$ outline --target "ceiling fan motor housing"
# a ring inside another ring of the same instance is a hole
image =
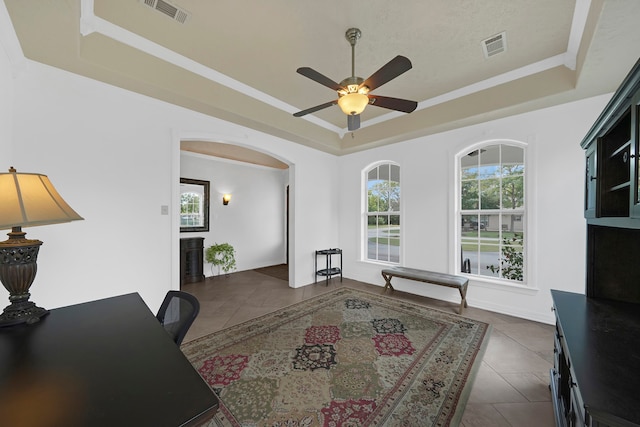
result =
[[[348,93],[355,93],[357,92],[365,94],[369,91],[367,86],[360,87],[364,81],[364,79],[356,76],[352,76],[345,79],[340,82],[340,86],[347,89],[346,91],[342,90],[337,91],[339,94],[344,95]]]

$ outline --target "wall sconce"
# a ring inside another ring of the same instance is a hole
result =
[[[231,200],[231,194],[223,194],[222,201],[223,201],[223,205],[228,205],[230,200]]]
[[[26,239],[21,227],[54,224],[83,219],[60,196],[46,175],[30,173],[18,173],[12,166],[7,173],[0,173],[0,229],[11,228],[9,239],[0,243],[0,280],[10,294],[9,299],[11,303],[0,315],[0,327],[25,323],[29,324],[37,322],[40,318],[48,313],[46,309],[36,306],[34,302],[29,301],[30,296],[29,289],[35,277],[37,269],[36,261],[39,249],[43,242],[35,239]]]

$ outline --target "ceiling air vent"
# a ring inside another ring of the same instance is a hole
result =
[[[190,14],[185,10],[175,5],[163,0],[139,0],[144,4],[162,13],[172,19],[180,23],[185,23],[190,16]]]
[[[502,52],[506,51],[506,34],[507,33],[503,32],[482,41],[482,47],[486,59]]]

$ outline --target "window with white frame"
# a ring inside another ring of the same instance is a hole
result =
[[[400,234],[401,227],[400,200],[400,166],[392,163],[381,163],[365,171],[365,187],[364,191],[366,203],[364,241],[366,260],[394,263],[400,263]]]
[[[459,177],[459,209],[456,220],[460,226],[458,239],[461,257],[461,272],[519,282],[525,282],[526,264],[525,244],[526,240],[525,229],[526,214],[525,191],[525,151],[523,146],[494,143],[477,147],[461,156],[458,163]]]

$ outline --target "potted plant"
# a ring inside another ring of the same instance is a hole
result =
[[[235,253],[234,247],[228,243],[222,243],[220,244],[214,243],[214,245],[208,247],[205,252],[205,258],[207,262],[212,264],[212,275],[213,273],[213,266],[218,266],[218,274],[220,274],[220,268],[226,275],[230,271],[236,268]]]

